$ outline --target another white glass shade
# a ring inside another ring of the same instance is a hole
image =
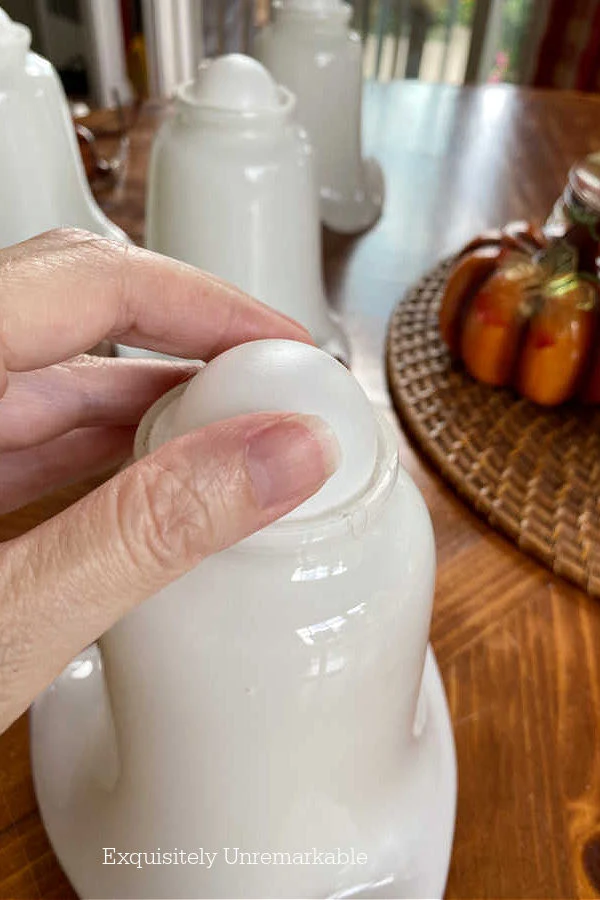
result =
[[[269,69],[276,81],[287,87],[296,95],[298,120],[306,129],[315,150],[320,194],[320,208],[323,222],[334,231],[353,233],[367,229],[379,217],[383,203],[384,185],[381,169],[375,159],[363,159],[361,137],[362,49],[359,35],[347,27],[352,7],[340,0],[280,0],[273,4],[274,20],[257,35],[255,42],[255,56]]]
[[[148,247],[216,274],[278,310],[302,322],[320,346],[347,362],[349,353],[346,338],[327,305],[321,274],[321,252],[317,186],[314,179],[312,149],[294,118],[295,98],[286,90],[278,87],[259,62],[235,53],[201,65],[196,82],[182,86],[177,95],[174,116],[163,124],[154,142],[149,175],[146,242]]]
[[[12,22],[4,11],[0,9],[0,247],[6,247],[52,228],[63,226],[80,227],[102,235],[124,241],[128,240],[124,233],[102,213],[92,196],[86,177],[65,95],[56,71],[48,61],[29,51],[31,34],[25,26]]]

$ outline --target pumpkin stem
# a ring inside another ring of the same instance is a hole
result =
[[[543,269],[548,280],[574,274],[576,274],[578,269],[579,257],[578,249],[563,238],[557,238],[552,241],[536,255],[536,261]]]
[[[577,288],[579,280],[577,272],[570,272],[551,278],[544,286],[544,295],[550,297],[559,297],[569,293],[573,290]]]

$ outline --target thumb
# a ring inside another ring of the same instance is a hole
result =
[[[206,556],[227,547],[290,511],[319,489],[337,467],[338,442],[326,424],[317,417],[262,412],[219,422],[170,442],[116,476],[59,515],[0,549],[0,733],[54,679],[71,659],[134,606],[200,562]]]

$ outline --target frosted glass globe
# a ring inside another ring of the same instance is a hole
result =
[[[286,517],[300,519],[322,514],[341,506],[364,491],[374,472],[377,450],[377,425],[374,411],[364,392],[352,374],[330,355],[314,346],[287,340],[261,340],[237,346],[216,357],[189,382],[181,394],[177,388],[174,400],[162,407],[150,429],[145,444],[150,452],[168,440],[217,421],[244,414],[263,411],[282,411],[321,416],[333,430],[339,442],[342,457],[338,470],[320,490]]]

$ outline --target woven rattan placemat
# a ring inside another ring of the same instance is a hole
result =
[[[509,390],[489,388],[473,380],[460,366],[452,363],[439,333],[437,315],[451,261],[444,261],[413,287],[397,306],[390,321],[387,348],[388,379],[394,404],[403,424],[442,475],[477,512],[524,551],[595,596],[600,597],[600,408],[568,405],[552,410],[539,408]]]

